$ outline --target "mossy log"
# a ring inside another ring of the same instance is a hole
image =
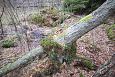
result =
[[[76,25],[73,25],[65,30],[63,33],[58,35],[54,38],[52,39],[56,42],[63,46],[67,44],[71,43],[85,34],[91,30],[95,28],[104,22],[115,10],[115,0],[107,0],[105,3],[96,10],[93,12],[88,16],[82,19],[78,22],[77,21]],[[43,52],[43,51],[42,47],[38,47],[40,48],[37,48],[29,52],[25,55],[20,58],[16,61],[5,66],[0,69],[0,76],[4,75],[17,68],[28,63],[29,61],[38,55],[42,54]],[[88,20],[85,19],[89,18],[88,19]],[[99,77],[98,75],[97,77]],[[3,0],[0,0],[1,1]]]
[[[71,43],[85,34],[95,28],[101,24],[106,20],[107,20],[110,15],[115,12],[115,0],[107,0],[106,2],[101,5],[98,9],[94,11],[90,14],[84,17],[74,25],[73,25],[69,27],[65,30],[63,31],[64,32],[54,37],[54,41],[55,41],[61,44],[62,45],[68,44]]]

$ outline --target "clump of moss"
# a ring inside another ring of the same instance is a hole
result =
[[[44,17],[42,15],[38,14],[33,14],[31,17],[31,22],[37,24],[42,24],[44,21]]]
[[[53,7],[49,8],[46,8],[41,10],[37,13],[34,13],[28,16],[28,20],[31,22],[29,23],[36,24],[39,26],[41,26],[54,27],[59,26],[67,17],[68,19],[68,15],[64,13],[61,11],[60,11],[57,9]]]
[[[51,57],[51,60],[56,61],[60,61],[61,63],[66,62],[68,64],[72,62],[76,55],[76,48],[73,44],[71,45],[67,45],[64,47],[63,47],[57,43],[52,41],[49,39],[42,39],[41,41],[41,45],[42,45],[49,56],[50,59]]]
[[[94,63],[93,65],[92,61],[86,59],[86,60],[83,61],[84,66],[88,68],[89,69],[94,69]]]
[[[77,60],[77,64],[75,66],[77,65],[78,66],[89,69],[90,70],[95,70],[96,68],[96,66],[91,60],[84,57],[77,56],[76,58]]]
[[[1,45],[3,48],[7,48],[14,47],[16,42],[14,40],[10,39],[5,39],[7,40],[3,40],[1,43]]]
[[[52,7],[50,8],[49,8],[47,12],[53,16],[57,16],[59,12],[58,11],[56,8]]]
[[[40,43],[41,43],[42,46],[48,50],[50,49],[61,48],[61,46],[57,43],[52,41],[51,39],[45,38],[46,39],[42,39]]]
[[[52,39],[44,38],[46,39],[42,39],[41,42],[41,46],[43,46],[46,53],[53,64],[55,64],[59,62],[58,56],[61,55],[62,51],[62,47],[57,43],[51,40]]]
[[[85,76],[81,73],[80,72],[79,77],[83,77]]]
[[[90,14],[86,16],[79,20],[81,21],[78,22],[87,22],[93,18],[94,17]]]
[[[113,41],[115,41],[115,24],[113,25],[107,29],[107,34],[109,39]]]

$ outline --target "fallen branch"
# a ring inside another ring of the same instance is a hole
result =
[[[0,77],[12,71],[13,70],[14,70],[19,67],[21,67],[29,62],[37,56],[39,56],[43,54],[43,49],[40,45],[39,47],[32,50],[25,55],[20,58],[14,62],[12,63],[7,64],[7,65],[2,67],[0,70]]]

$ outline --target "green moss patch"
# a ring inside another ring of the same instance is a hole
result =
[[[3,48],[7,48],[14,47],[16,42],[14,40],[10,39],[5,39],[7,40],[3,40],[1,43],[1,45]]]
[[[109,39],[113,41],[115,41],[115,24],[113,25],[107,29],[107,34]]]
[[[41,43],[41,44],[44,48],[50,50],[48,49],[60,48],[62,47],[57,43],[52,41],[51,39],[45,38],[46,39],[42,39],[40,43]]]
[[[84,66],[88,68],[89,69],[94,69],[94,63],[93,65],[92,61],[88,60],[84,60],[83,62]]]
[[[49,39],[42,39],[41,41],[41,45],[45,48],[44,49],[49,56],[49,58],[53,61],[60,61],[61,63],[66,62],[68,64],[72,62],[76,55],[76,49],[75,45],[71,44],[73,45],[67,45],[64,47],[60,46],[58,43],[54,42]]]
[[[97,67],[93,62],[93,61],[87,58],[78,56],[76,58],[77,62],[76,60],[77,64],[74,66],[79,66],[85,68],[86,70],[86,68],[90,70],[94,70],[98,68]]]
[[[42,24],[44,21],[44,19],[42,15],[36,13],[36,14],[31,15],[31,22],[35,24]]]
[[[80,72],[79,77],[83,77],[85,76],[81,73]]]

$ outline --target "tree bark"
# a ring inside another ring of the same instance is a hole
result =
[[[115,53],[110,60],[99,68],[98,69],[92,77],[115,77]]]
[[[2,11],[0,17],[0,26],[1,32],[0,30],[1,34],[0,32],[0,38],[1,36],[0,40],[4,38],[4,32],[2,23],[2,19],[4,12],[4,5],[3,3]]]
[[[40,45],[39,47],[32,50],[25,55],[20,58],[14,62],[12,63],[7,64],[7,65],[2,67],[0,70],[0,77],[12,71],[13,70],[17,69],[15,68],[26,66],[28,63],[29,62],[33,60],[36,56],[41,56],[43,53],[43,49]]]
[[[95,28],[101,24],[106,20],[107,20],[110,15],[115,11],[115,0],[108,0],[103,4],[96,10],[87,16],[83,18],[77,23],[75,24],[77,25],[73,25],[66,29],[63,33],[58,35],[54,37],[54,41],[58,42],[59,44],[63,45],[71,43],[85,34],[91,30]]]
[[[63,46],[66,44],[70,44],[71,43],[85,34],[91,30],[95,28],[104,22],[115,10],[115,0],[107,0],[105,3],[96,10],[87,16],[83,18],[77,23],[75,24],[77,25],[73,25],[68,28],[62,33],[58,35],[53,37],[54,41],[58,43]],[[28,63],[30,60],[38,55],[42,54],[43,52],[43,51],[42,47],[38,47],[40,48],[37,48],[31,51],[25,55],[23,56],[13,63],[9,64],[5,66],[0,69],[0,76],[4,75],[13,70],[23,65]],[[111,64],[111,61],[110,62]]]

